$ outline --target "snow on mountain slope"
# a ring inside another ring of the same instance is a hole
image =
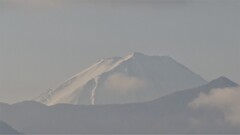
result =
[[[191,88],[202,85],[207,82],[199,76],[188,69],[171,58],[167,56],[149,56],[139,53],[133,53],[125,57],[118,57],[103,59],[97,63],[87,69],[72,77],[66,81],[56,88],[49,91],[38,97],[36,100],[47,105],[52,105],[60,103],[77,104],[82,104],[86,105],[93,104],[123,104],[128,103],[149,101],[171,93],[177,91],[185,89]]]

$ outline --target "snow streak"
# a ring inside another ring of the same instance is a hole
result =
[[[98,86],[98,77],[94,79],[95,83],[95,87],[92,89],[91,100],[91,104],[94,105],[95,105],[95,93]]]

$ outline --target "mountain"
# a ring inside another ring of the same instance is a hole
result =
[[[1,113],[0,118],[9,123],[21,131],[27,134],[240,134],[240,126],[236,121],[239,116],[238,112],[232,124],[226,115],[225,109],[214,108],[214,106],[208,106],[205,108],[193,108],[191,105],[200,97],[204,97],[203,95],[207,94],[211,95],[212,91],[224,92],[227,95],[233,95],[225,92],[229,90],[233,92],[231,89],[239,88],[239,85],[224,77],[221,77],[204,85],[198,87],[176,92],[148,102],[140,103],[121,104],[109,105],[80,105],[60,104],[51,106],[47,106],[33,101],[24,102],[12,105],[0,104]],[[221,100],[223,106],[228,105]],[[234,110],[234,106],[230,107],[231,111]],[[231,103],[228,96],[227,103]],[[218,93],[216,94],[221,96],[224,94]],[[205,97],[203,100],[210,100]],[[212,101],[210,105],[214,105]],[[230,109],[227,106],[226,109]]]
[[[119,57],[109,58],[103,59],[85,70],[75,75],[54,89],[50,90],[37,98],[36,97],[36,101],[43,103],[47,105],[53,105],[61,103],[74,104],[90,105],[91,104],[101,105],[108,104],[122,104],[129,103],[142,102],[149,101],[174,92],[185,89],[196,87],[204,84],[208,83],[198,75],[194,73],[184,66],[180,64],[168,56],[149,56],[139,53],[133,53],[124,57]]]
[[[0,134],[6,134],[4,135],[9,134],[20,134],[17,132],[18,131],[14,129],[10,126],[4,122],[2,121],[0,121]]]

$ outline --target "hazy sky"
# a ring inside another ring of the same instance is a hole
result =
[[[33,98],[48,89],[56,86],[63,81],[104,57],[119,56],[123,56],[133,51],[136,51],[151,55],[168,55],[191,69],[207,80],[211,80],[221,76],[225,76],[240,84],[240,31],[239,24],[240,2],[236,0],[144,0],[72,0],[0,0],[0,102],[6,102],[10,103]]]

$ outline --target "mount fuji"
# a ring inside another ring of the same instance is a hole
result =
[[[41,95],[35,99],[37,101],[47,105],[53,105],[61,103],[69,104],[82,105],[87,105],[122,104],[130,103],[143,102],[150,101],[177,91],[196,87],[208,83],[201,77],[193,72],[183,65],[177,62],[169,56],[149,56],[141,53],[135,52],[131,54],[124,57],[119,57],[107,58],[103,59],[81,72],[68,79],[60,85],[54,89],[52,89]]]

